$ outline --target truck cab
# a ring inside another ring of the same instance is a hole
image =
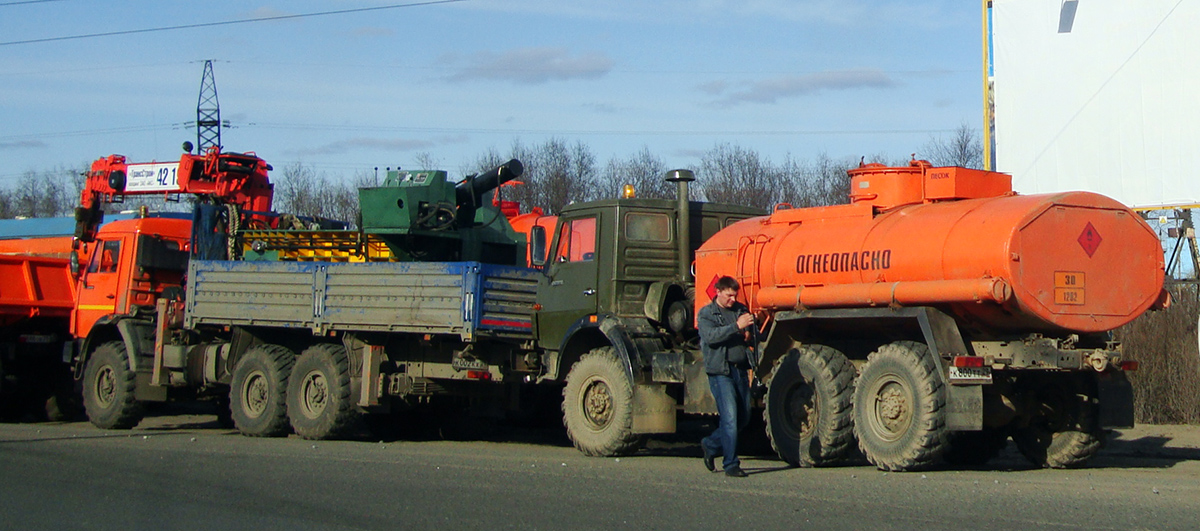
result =
[[[617,455],[638,449],[641,434],[674,432],[676,408],[694,379],[685,375],[686,366],[695,364],[699,355],[691,313],[695,289],[690,270],[696,247],[719,230],[737,221],[763,214],[759,210],[743,206],[661,199],[623,198],[569,205],[560,212],[537,288],[536,335],[546,369],[542,378],[566,383],[563,408],[569,435],[580,450],[589,455]],[[677,181],[679,197],[686,198],[690,171]],[[535,250],[547,236],[536,227],[530,236]]]

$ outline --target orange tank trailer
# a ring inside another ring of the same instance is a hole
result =
[[[738,222],[715,235],[696,252],[697,285],[708,286],[720,275],[733,275],[744,286],[741,295],[753,310],[919,306],[936,306],[955,316],[963,328],[987,335],[1008,332],[1102,332],[1124,325],[1152,306],[1165,303],[1163,254],[1157,236],[1139,216],[1113,199],[1086,191],[1023,196],[1012,193],[1010,175],[979,170],[931,167],[926,161],[915,161],[908,167],[893,168],[872,163],[851,171],[851,204],[819,208],[778,209],[771,215]],[[697,308],[713,297],[702,289],[697,295]]]

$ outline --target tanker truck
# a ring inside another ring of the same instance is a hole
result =
[[[1082,465],[1102,447],[1106,428],[1133,426],[1132,391],[1125,372],[1136,368],[1107,333],[1150,309],[1165,306],[1163,254],[1156,235],[1140,217],[1116,201],[1093,193],[1079,192],[1021,196],[1012,192],[1010,175],[913,161],[907,168],[867,164],[851,171],[851,204],[818,208],[778,208],[768,216],[742,221],[717,233],[697,250],[696,281],[711,287],[696,294],[697,308],[712,299],[715,279],[728,274],[741,282],[740,298],[758,315],[765,341],[757,371],[767,385],[764,415],[771,444],[782,459],[796,466],[821,466],[845,461],[856,448],[880,470],[918,470],[941,464],[981,464],[998,454],[1011,437],[1021,454],[1036,466],[1061,468]]]

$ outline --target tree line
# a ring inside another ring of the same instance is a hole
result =
[[[570,203],[618,197],[624,184],[632,185],[640,198],[673,198],[674,187],[663,179],[670,166],[647,146],[625,157],[614,157],[602,163],[586,143],[555,137],[533,145],[515,139],[506,151],[492,148],[459,166],[462,175],[481,173],[515,157],[526,167],[520,184],[503,188],[502,198],[520,202],[525,209],[539,208],[548,213],[556,213]],[[689,167],[697,176],[692,199],[739,204],[767,210],[780,203],[806,208],[847,202],[850,182],[845,172],[865,161],[896,165],[908,164],[907,158],[890,159],[885,155],[834,157],[823,153],[810,160],[789,155],[775,161],[754,149],[733,143],[718,143],[701,154],[697,163]],[[359,172],[349,176],[322,172],[301,163],[291,163],[270,176],[275,184],[275,211],[354,222],[358,212],[358,188],[379,185],[383,177],[375,172]],[[24,172],[10,187],[0,187],[0,218],[70,216],[78,203],[87,165]],[[916,154],[938,165],[981,166],[982,148],[978,133],[964,123],[951,137],[931,138]],[[153,210],[185,211],[191,208],[185,197],[176,203],[161,196],[132,196],[107,208],[111,212],[147,206]],[[446,169],[430,153],[416,154],[417,169]]]

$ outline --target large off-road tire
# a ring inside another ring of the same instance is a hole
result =
[[[621,361],[612,347],[594,348],[571,367],[563,393],[562,411],[567,433],[577,449],[589,456],[617,456],[630,454],[638,450],[644,442],[644,438],[632,433],[633,413],[633,382],[629,379]]]
[[[980,431],[967,431],[955,432],[951,434],[949,445],[944,454],[943,458],[947,464],[958,466],[982,466],[992,459],[998,456],[1008,443],[1008,435],[1006,431],[996,428],[986,428]]]
[[[276,437],[285,436],[291,431],[288,419],[286,395],[295,355],[292,351],[279,345],[264,344],[250,348],[238,363],[231,378],[230,400],[231,416],[238,431],[244,435],[259,437]]]
[[[938,462],[946,448],[948,439],[945,418],[945,392],[943,380],[926,345],[917,342],[903,341],[885,345],[870,355],[857,382],[854,395],[854,430],[859,442],[859,448],[868,460],[882,470],[907,471],[929,468]]]
[[[845,458],[850,451],[854,440],[852,406],[855,370],[844,354],[831,347],[820,345],[797,345],[775,362],[773,369],[766,381],[767,391],[763,416],[772,447],[781,459],[793,466],[811,467],[833,464]]]
[[[141,422],[144,415],[144,405],[135,399],[136,373],[130,368],[129,357],[125,344],[121,341],[111,341],[101,345],[92,352],[86,363],[83,381],[83,399],[87,417],[95,426],[106,429],[131,429]]]
[[[320,344],[310,347],[300,354],[292,368],[287,395],[287,412],[294,432],[306,439],[322,440],[347,437],[360,426],[361,413],[352,398],[351,387],[350,362],[345,347],[335,344]]]
[[[1093,389],[1086,379],[1089,375],[1062,375],[1061,378],[1048,379],[1034,390],[1037,397],[1038,408],[1029,424],[1014,431],[1013,438],[1019,451],[1034,465],[1049,468],[1068,468],[1080,466],[1096,454],[1103,446],[1105,434],[1098,426],[1098,407]]]

